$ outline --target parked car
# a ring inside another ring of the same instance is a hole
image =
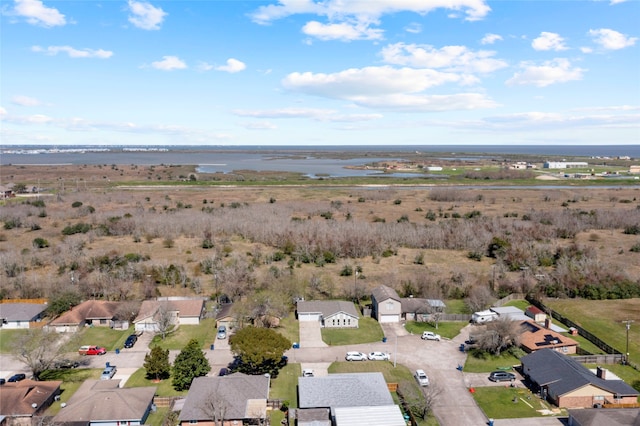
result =
[[[425,372],[421,369],[417,369],[419,370],[416,370],[414,376],[416,379],[419,385],[424,387],[429,385],[429,379]]]
[[[218,339],[224,339],[227,337],[227,333],[226,326],[222,325],[218,327],[217,338]]]
[[[368,359],[371,360],[390,360],[390,354],[382,352],[371,352],[370,354],[369,352]]]
[[[364,361],[368,359],[366,354],[359,352],[351,351],[346,353],[345,359],[348,361]]]
[[[219,376],[225,376],[229,374],[230,374],[230,370],[227,368],[224,367],[219,370]]]
[[[303,369],[302,372],[302,376],[305,377],[314,377],[314,370],[312,369]]]
[[[108,380],[112,378],[116,373],[117,369],[115,365],[107,365],[103,371],[100,378],[102,380]]]
[[[80,346],[79,352],[80,355],[102,355],[106,354],[106,349],[103,347],[91,345]]]
[[[0,378],[0,385],[4,385],[6,383],[6,379],[2,378]]]
[[[124,348],[132,348],[135,344],[136,343],[138,338],[137,335],[133,334],[128,336],[124,344]]]
[[[26,379],[26,374],[22,373],[16,373],[7,380],[7,382],[18,382]]]
[[[510,381],[512,382],[516,380],[516,378],[515,374],[509,372],[503,371],[494,371],[490,373],[489,380],[494,381],[492,382]]]
[[[79,366],[79,362],[75,360],[67,359],[61,359],[57,361],[56,361],[53,366],[54,369],[63,369],[76,368]]]
[[[441,340],[441,336],[440,335],[430,331],[424,331],[421,337],[424,340],[432,340],[439,341]]]

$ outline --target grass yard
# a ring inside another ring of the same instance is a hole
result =
[[[446,313],[451,314],[470,314],[469,309],[466,304],[464,300],[460,299],[451,299],[445,301],[446,307]]]
[[[271,387],[269,395],[270,399],[280,399],[284,401],[288,401],[289,407],[296,408],[297,406],[297,394],[296,389],[298,382],[298,378],[301,377],[302,370],[300,364],[296,363],[289,363],[279,371],[278,376],[272,380]]]
[[[502,369],[516,365],[520,365],[520,360],[509,353],[503,353],[499,356],[487,355],[481,358],[473,356],[473,352],[469,352],[463,370],[466,372],[479,373],[484,372],[489,373],[492,371]]]
[[[522,388],[498,387],[487,387],[475,388],[474,398],[479,406],[489,418],[499,419],[514,418],[542,417],[542,414],[537,410],[551,410],[555,409],[555,415],[566,415],[566,413],[547,403],[534,395],[527,389]]]
[[[108,327],[86,327],[81,331],[79,345],[96,345],[105,347],[107,351],[112,351],[117,348],[121,348],[126,338],[130,333],[129,331],[118,330],[114,330]]]
[[[0,353],[6,354],[10,353],[13,345],[13,341],[19,334],[23,334],[28,330],[8,329],[0,330]]]
[[[554,299],[544,299],[543,303],[584,328],[624,354],[626,347],[626,325],[621,321],[633,319],[637,322],[631,324],[629,331],[629,351],[631,363],[640,364],[640,298],[613,300]]]
[[[157,345],[165,349],[176,350],[182,350],[191,339],[197,339],[203,349],[209,349],[211,343],[215,343],[217,332],[215,319],[211,318],[207,318],[200,321],[200,325],[184,325],[180,326],[174,331],[165,336],[164,341],[159,334],[154,337],[150,346]]]
[[[152,426],[162,426],[165,418],[169,412],[169,407],[158,407],[156,412],[151,412],[147,418],[144,424]]]
[[[300,341],[299,330],[299,323],[294,314],[290,313],[287,317],[281,319],[279,326],[275,330],[290,340],[292,343]]]
[[[342,345],[367,343],[381,341],[384,336],[383,332],[378,322],[372,318],[359,318],[359,329],[335,329],[324,327],[321,331],[323,340],[326,344],[339,346]]]
[[[134,387],[145,387],[152,386],[157,387],[156,395],[160,396],[186,396],[188,391],[177,391],[173,388],[171,377],[156,383],[152,380],[146,379],[146,371],[144,368],[140,368],[132,375],[130,377],[125,384],[125,387],[129,388]]]
[[[440,322],[437,329],[429,323],[424,322],[408,321],[404,327],[412,334],[422,334],[423,331],[433,331],[445,338],[452,338],[460,334],[460,330],[465,327],[469,323],[460,321]]]
[[[44,372],[41,376],[41,380],[59,380],[63,381],[60,387],[61,389],[60,400],[59,402],[55,402],[46,410],[45,414],[48,416],[53,416],[58,413],[61,408],[60,403],[64,402],[66,403],[71,397],[86,380],[93,379],[99,379],[103,369],[64,369],[62,370],[51,370]]]
[[[619,364],[608,364],[606,365],[601,365],[599,366],[609,370],[628,384],[632,386],[636,390],[640,391],[640,371],[637,370],[630,366],[623,365]],[[595,364],[584,364],[586,368],[592,369],[596,369],[597,365]],[[640,396],[638,399],[640,400]]]
[[[522,311],[526,311],[527,308],[531,305],[528,301],[524,300],[513,300],[508,302],[503,306],[512,306],[522,310]]]

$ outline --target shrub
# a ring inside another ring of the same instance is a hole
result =
[[[399,199],[395,199],[393,202],[394,205],[400,205],[402,202],[403,201]]]
[[[630,249],[631,252],[635,252],[636,253],[640,252],[640,243],[635,243]]]
[[[340,276],[349,276],[353,275],[353,269],[351,265],[345,265],[340,272]]]
[[[624,232],[624,234],[631,235],[639,235],[640,233],[640,225],[636,224],[632,225],[630,225],[625,227]]]
[[[91,226],[90,224],[82,223],[82,222],[74,225],[70,225],[66,227],[62,230],[62,234],[65,235],[71,235],[81,233],[87,233],[90,229],[91,231]]]
[[[49,244],[47,240],[39,237],[37,238],[35,238],[32,243],[34,247],[39,248],[44,248],[49,247]]]
[[[76,202],[73,202],[71,206],[73,207],[71,208],[78,208],[82,206],[83,204],[83,203],[79,201],[74,201]]]

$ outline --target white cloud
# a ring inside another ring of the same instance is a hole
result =
[[[45,6],[41,0],[15,0],[14,14],[25,18],[29,24],[42,26],[46,27],[63,26],[66,24],[66,17],[56,9]]]
[[[491,107],[496,105],[482,94],[468,93],[449,95],[428,96],[420,93],[430,88],[450,83],[467,83],[468,76],[442,72],[429,69],[397,68],[385,67],[368,67],[360,69],[350,69],[333,74],[291,73],[283,79],[282,84],[287,90],[334,99],[347,100],[361,106],[376,108],[412,111],[438,111],[450,109],[469,109]]]
[[[411,23],[405,27],[405,31],[406,31],[413,34],[417,34],[422,32],[422,28],[421,24],[417,23]]]
[[[273,21],[297,14],[309,14],[326,17],[328,22],[324,24],[313,21],[306,24],[304,30],[306,34],[320,37],[324,40],[380,39],[384,30],[368,28],[373,25],[380,25],[379,18],[384,15],[405,12],[411,12],[424,15],[437,9],[445,9],[457,11],[452,17],[457,18],[457,13],[464,13],[465,19],[469,21],[482,20],[491,10],[484,0],[392,0],[358,1],[330,0],[319,2],[312,0],[278,0],[277,3],[259,7],[250,15],[253,21],[259,24],[268,24]]]
[[[166,71],[170,71],[178,69],[186,69],[187,67],[186,63],[179,58],[175,56],[163,56],[163,59],[160,61],[151,62],[151,66],[156,69]]]
[[[46,48],[39,46],[32,46],[31,50],[34,52],[43,53],[51,56],[55,56],[59,53],[66,53],[71,58],[93,58],[106,59],[113,56],[113,52],[100,49],[96,50],[87,48],[81,49],[77,49],[70,46],[50,46]]]
[[[242,62],[236,59],[232,58],[231,58],[226,61],[226,65],[216,67],[215,69],[219,71],[224,71],[230,73],[236,73],[242,71],[246,69],[246,65]]]
[[[235,115],[246,117],[279,119],[304,118],[325,122],[355,122],[376,120],[384,117],[380,114],[341,114],[334,110],[310,108],[281,108],[283,109],[260,110],[238,110],[232,111]]]
[[[537,66],[529,62],[523,62],[519,64],[523,71],[515,73],[513,77],[505,83],[510,86],[517,85],[534,85],[538,87],[545,87],[553,84],[571,81],[582,80],[584,69],[572,67],[570,61],[564,58],[557,58],[550,61],[546,61],[541,65]]]
[[[589,47],[580,47],[580,50],[582,53],[589,54],[593,52],[593,49]]]
[[[603,29],[590,30],[589,33],[593,38],[594,42],[608,50],[617,50],[632,46],[635,44],[638,39],[637,37],[629,37],[617,31],[603,28]]]
[[[41,104],[41,103],[38,99],[22,95],[16,95],[11,98],[11,102],[16,105],[29,107],[42,105]]]
[[[276,130],[277,126],[267,121],[262,121],[260,122],[244,122],[238,123],[240,126],[245,128],[249,130]]]
[[[499,41],[503,40],[503,37],[497,34],[487,33],[481,40],[481,44],[485,45],[488,44],[493,44],[497,41]]]
[[[158,30],[167,15],[160,7],[156,7],[145,1],[141,1],[129,0],[128,4],[131,14],[128,18],[129,22],[140,29],[149,30]]]
[[[535,38],[532,42],[533,49],[540,51],[549,51],[547,50],[560,51],[568,49],[564,43],[564,39],[557,33],[545,32],[541,32],[539,37]]]
[[[479,128],[494,130],[507,130],[511,131],[516,130],[539,129],[544,128],[548,130],[553,129],[571,128],[584,127],[588,128],[593,127],[613,128],[614,127],[636,127],[640,121],[640,114],[622,114],[618,115],[608,114],[590,114],[585,115],[565,113],[549,113],[545,112],[531,111],[532,112],[517,113],[505,115],[486,117],[478,123]]]
[[[7,110],[3,107],[0,106],[0,116],[4,116],[7,115]]]
[[[477,51],[473,51],[464,46],[445,46],[439,49],[429,45],[422,45],[399,43],[389,45],[382,49],[381,54],[385,63],[423,68],[441,68],[449,71],[479,73],[489,73],[508,66],[506,62],[498,59],[493,58],[496,52],[483,50]]]
[[[614,5],[623,3],[627,1],[628,0],[610,0],[610,5]]]
[[[383,38],[383,30],[370,28],[367,24],[359,23],[354,24],[348,23],[323,24],[316,21],[311,21],[303,26],[302,31],[305,34],[325,41],[330,40],[340,40],[344,41],[359,40],[379,40]]]

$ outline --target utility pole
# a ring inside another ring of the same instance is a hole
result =
[[[629,364],[629,332],[631,324],[632,322],[633,324],[634,320],[625,320],[620,322],[624,323],[626,326],[626,347],[625,364]]]

